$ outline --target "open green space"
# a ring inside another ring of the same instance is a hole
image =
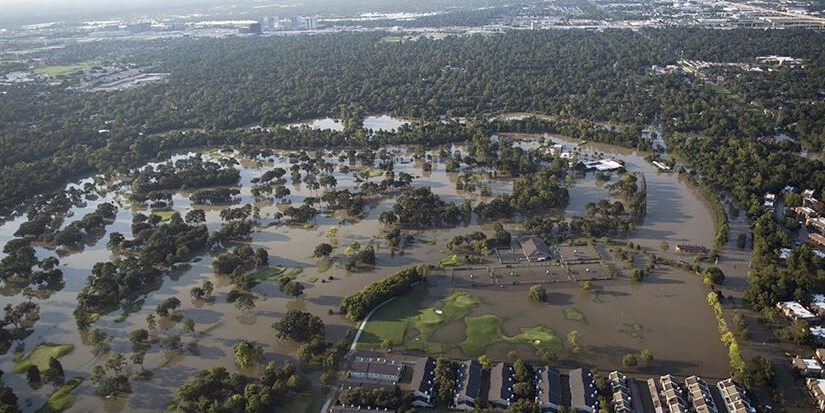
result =
[[[316,271],[319,273],[324,273],[329,270],[332,266],[332,261],[327,258],[320,260],[316,265]]]
[[[520,333],[511,337],[505,336],[501,331],[502,320],[499,316],[492,314],[468,316],[474,307],[480,303],[479,299],[464,291],[455,291],[443,300],[443,307],[429,307],[421,309],[420,304],[426,295],[425,289],[418,289],[384,306],[375,313],[365,327],[357,347],[363,349],[380,348],[390,344],[394,346],[403,346],[407,350],[417,350],[430,354],[444,353],[457,345],[452,343],[432,342],[431,337],[436,330],[458,320],[465,320],[465,339],[458,345],[469,358],[482,355],[490,344],[503,341],[515,344],[529,344],[538,351],[557,351],[563,348],[562,341],[553,330],[540,326],[521,329]]]
[[[61,412],[67,410],[72,407],[76,399],[76,395],[72,392],[85,380],[81,377],[75,377],[53,391],[49,396],[45,404],[41,408],[37,410],[37,413],[46,413]]]
[[[68,354],[74,350],[74,345],[68,344],[64,345],[43,343],[36,346],[32,352],[24,356],[19,352],[15,357],[15,364],[13,371],[18,374],[26,372],[31,365],[35,365],[42,373],[48,370],[48,362],[51,357],[59,358]]]
[[[501,325],[502,321],[500,317],[492,314],[487,314],[475,317],[468,317],[465,319],[466,325],[466,336],[465,341],[461,343],[460,347],[465,354],[470,357],[476,357],[483,354],[486,347],[490,344],[502,340]]]
[[[162,222],[166,222],[170,220],[171,219],[173,215],[177,214],[178,213],[174,210],[160,210],[156,211],[153,211],[152,214],[157,216],[160,217]]]
[[[568,345],[571,352],[576,354],[581,352],[581,334],[578,330],[573,330],[567,333],[567,337]]]
[[[430,353],[439,353],[448,345],[430,342],[430,337],[435,329],[467,316],[473,307],[479,304],[479,300],[465,292],[456,291],[446,297],[441,308],[431,307],[420,309],[420,302],[425,296],[425,289],[417,287],[414,291],[386,305],[374,313],[365,327],[358,345],[359,348],[377,348],[387,343],[397,346],[404,345],[409,349],[415,349]],[[419,334],[405,342],[405,338],[408,330],[413,330]]]
[[[371,168],[368,170],[368,174],[369,178],[374,178],[382,176],[384,173],[384,171],[380,169]]]
[[[287,268],[279,266],[262,269],[252,274],[253,279],[259,282],[266,281],[274,281],[278,279],[285,272]]]
[[[68,65],[52,65],[39,67],[34,69],[34,72],[40,74],[44,74],[51,77],[61,76],[81,71],[86,71],[99,64],[99,62],[95,60],[91,61],[87,61]]]
[[[209,154],[210,158],[215,159],[219,159],[217,160],[224,159],[228,159],[233,157],[220,152],[213,152]]]
[[[634,338],[638,339],[642,339],[643,326],[639,323],[625,323],[623,328],[618,331],[629,335]]]
[[[283,277],[294,279],[303,272],[303,268],[297,268],[299,267],[292,268],[281,266],[275,266],[262,269],[250,275],[258,282],[269,281],[275,281]]]
[[[439,263],[440,266],[443,267],[455,266],[458,265],[458,255],[454,254],[440,260]]]
[[[572,307],[565,307],[564,310],[565,319],[575,321],[584,321],[584,314]]]

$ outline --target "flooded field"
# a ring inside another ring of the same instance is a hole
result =
[[[256,202],[251,193],[252,180],[276,166],[290,169],[287,153],[253,159],[208,151],[178,155],[208,158],[234,157],[240,160],[240,193],[238,205],[252,203],[260,208],[261,226],[252,236],[251,247],[267,249],[271,265],[302,269],[296,277],[307,289],[298,299],[282,293],[275,282],[263,282],[253,289],[258,298],[253,309],[240,309],[225,300],[231,288],[230,280],[215,275],[211,265],[215,256],[207,253],[170,274],[159,289],[148,294],[142,307],[103,315],[95,324],[111,336],[110,352],[130,353],[129,331],[144,327],[144,320],[164,298],[176,296],[182,301],[181,313],[195,321],[197,334],[185,333],[181,322],[162,322],[160,334],[180,334],[184,343],[197,343],[179,353],[168,353],[155,344],[146,356],[145,367],[154,373],[150,381],[131,380],[131,396],[105,400],[94,395],[94,388],[88,379],[78,389],[74,411],[158,411],[173,398],[175,388],[200,370],[220,365],[237,372],[231,348],[240,337],[263,344],[267,361],[293,359],[298,344],[277,339],[271,325],[290,309],[303,309],[323,318],[327,341],[338,341],[355,325],[332,311],[337,310],[342,297],[401,268],[420,263],[434,263],[450,254],[445,245],[453,236],[491,228],[474,219],[459,228],[427,230],[415,234],[416,241],[401,253],[392,255],[377,217],[393,207],[393,197],[371,198],[361,219],[353,219],[336,214],[320,214],[310,226],[271,225],[283,205]],[[595,283],[592,293],[584,293],[576,284],[548,286],[548,304],[529,303],[524,290],[466,289],[479,300],[468,316],[498,315],[502,335],[515,338],[523,328],[543,327],[556,333],[563,345],[558,354],[562,363],[579,363],[608,368],[617,364],[622,354],[649,348],[657,359],[651,372],[694,373],[720,378],[728,367],[699,278],[685,272],[658,270],[641,284],[620,280]],[[67,377],[87,377],[91,368],[107,358],[106,354],[96,355],[78,330],[72,312],[93,264],[114,259],[106,244],[112,231],[131,237],[133,211],[127,198],[128,187],[109,191],[98,188],[98,196],[81,207],[73,208],[64,225],[95,210],[98,204],[112,201],[120,206],[114,223],[106,227],[106,234],[81,251],[59,252],[41,245],[36,248],[39,258],[58,255],[66,286],[47,300],[41,300],[40,320],[24,342],[27,352],[40,342],[74,344],[74,351],[61,359]],[[643,172],[647,178],[648,212],[631,237],[633,242],[661,254],[662,240],[672,244],[686,242],[711,246],[714,234],[713,217],[698,195],[674,174],[662,174],[640,154],[602,145],[586,145],[576,149],[583,155],[600,153],[623,160],[628,170]],[[457,173],[447,173],[443,162],[435,160],[430,171],[405,148],[393,148],[396,174],[404,171],[414,176],[413,187],[429,187],[445,201],[456,203],[484,199],[480,195],[455,190]],[[564,216],[582,215],[586,204],[610,197],[604,186],[589,173],[569,187],[570,205],[566,210],[553,212]],[[339,264],[345,247],[354,241],[376,247],[377,266],[371,271],[350,273]],[[9,373],[3,377],[19,396],[26,411],[36,411],[44,402],[49,389],[31,390],[23,375]],[[500,341],[485,347],[489,356],[502,360],[511,349],[530,359],[534,348],[526,343]],[[452,292],[442,281],[446,272],[435,271],[421,304],[436,305]],[[433,333],[433,342],[464,342],[466,321],[457,320]],[[215,302],[206,303],[189,299],[189,290],[206,280],[216,282]],[[319,197],[323,191],[290,182],[288,201],[297,205],[308,197]],[[323,241],[335,244],[333,265],[327,268],[312,257],[314,247]],[[26,218],[21,216],[0,226],[0,245],[5,245]],[[512,180],[492,180],[481,175],[481,183],[489,185],[493,196],[512,190]],[[173,194],[173,209],[183,215],[193,207],[185,191]],[[337,189],[356,189],[354,174],[336,171]],[[404,121],[378,116],[365,128],[396,128]],[[206,223],[212,232],[220,227],[219,207],[206,207]],[[581,348],[578,353],[570,352],[569,333],[577,330]],[[0,362],[2,370],[10,373],[14,364],[11,350]],[[300,399],[296,410],[302,411],[322,397]],[[518,222],[507,222],[504,227],[516,236],[522,231]],[[573,308],[584,317],[579,321],[570,319],[564,308]],[[2,297],[3,304],[25,301],[21,295]],[[324,160],[338,166],[337,153],[327,153]],[[572,146],[576,142],[552,135],[552,140]],[[462,357],[462,349],[450,348],[445,354]],[[338,229],[334,239],[325,235],[332,226]],[[375,175],[368,179],[377,183],[383,177]]]

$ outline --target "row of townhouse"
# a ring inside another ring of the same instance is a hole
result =
[[[609,373],[608,380],[609,389],[612,393],[610,400],[613,413],[752,413],[756,411],[751,404],[743,388],[730,379],[723,380],[712,386],[699,376],[688,376],[683,383],[679,383],[672,375],[661,376],[658,381],[654,378],[650,378],[644,383],[631,377],[626,376],[619,371]]]

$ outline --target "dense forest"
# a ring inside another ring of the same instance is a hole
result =
[[[469,138],[467,129],[432,122],[444,116],[485,120],[492,113],[530,111],[572,120],[614,122],[640,128],[660,120],[671,132],[696,133],[717,137],[757,138],[774,135],[778,127],[812,149],[822,148],[825,76],[821,34],[804,31],[719,31],[675,28],[654,30],[558,31],[513,32],[494,36],[453,36],[445,39],[395,43],[384,42],[382,32],[281,38],[188,39],[138,42],[104,42],[70,46],[47,57],[55,63],[122,60],[126,54],[132,63],[171,73],[168,81],[121,92],[82,92],[71,88],[72,78],[54,86],[42,84],[9,88],[0,103],[0,191],[3,209],[12,207],[42,188],[55,188],[67,178],[139,165],[166,151],[215,143],[238,143],[243,136],[236,128],[257,124],[267,126],[323,116],[353,119],[368,113],[386,112],[425,122],[395,139],[430,144],[429,135]],[[756,55],[788,55],[808,61],[804,68],[716,77],[716,82],[684,74],[651,75],[650,65],[674,64],[682,58],[724,62],[754,62]],[[282,141],[364,146],[374,134],[354,128],[344,132],[276,130]]]

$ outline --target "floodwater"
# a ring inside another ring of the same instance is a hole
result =
[[[409,122],[403,119],[397,118],[387,115],[376,115],[374,116],[368,116],[364,118],[363,125],[364,129],[369,130],[376,130],[393,131],[409,123]],[[327,129],[337,131],[343,131],[344,127],[343,123],[337,119],[326,117],[328,118],[315,119],[303,122],[299,122],[291,125],[292,126],[308,125],[313,128],[323,130]]]
[[[118,310],[103,317],[94,325],[110,334],[112,352],[130,353],[128,332],[144,326],[144,318],[163,300],[174,295],[182,300],[181,315],[194,319],[197,331],[210,330],[196,339],[183,332],[182,323],[162,322],[160,336],[179,333],[186,348],[177,354],[168,353],[155,344],[146,356],[145,367],[154,373],[149,381],[131,380],[132,395],[109,400],[98,398],[88,380],[80,386],[74,411],[157,411],[173,398],[175,388],[200,370],[219,365],[237,372],[231,348],[240,337],[263,344],[267,360],[294,359],[296,344],[277,339],[270,325],[291,309],[302,309],[320,316],[327,326],[327,341],[338,341],[355,325],[329,310],[336,310],[342,297],[398,269],[421,263],[432,263],[449,254],[444,245],[455,235],[486,229],[474,220],[460,228],[428,230],[416,236],[421,241],[392,256],[376,218],[394,205],[392,198],[371,199],[363,218],[356,220],[321,214],[312,228],[276,225],[268,226],[280,206],[260,202],[262,228],[253,234],[250,246],[267,248],[271,265],[304,268],[298,278],[306,287],[304,295],[296,299],[282,294],[275,283],[265,282],[253,289],[258,298],[252,311],[241,311],[224,299],[231,287],[228,281],[216,276],[210,267],[214,256],[205,253],[197,262],[165,279],[161,288],[148,294],[142,308],[117,323]],[[539,308],[527,302],[525,291],[472,291],[483,300],[477,311],[501,315],[505,334],[514,335],[520,327],[545,326],[565,335],[570,328],[581,331],[584,350],[578,361],[611,367],[627,349],[650,348],[666,372],[693,372],[711,376],[721,375],[727,363],[698,278],[686,273],[661,271],[641,285],[622,281],[599,284],[593,296],[585,295],[572,285],[551,292],[551,304]],[[68,221],[80,219],[100,202],[113,201],[121,205],[115,222],[107,227],[107,235],[81,251],[60,256],[66,287],[40,303],[42,315],[32,334],[24,340],[27,351],[42,342],[75,344],[75,351],[61,359],[67,377],[87,376],[92,367],[104,361],[109,355],[95,356],[77,329],[71,312],[93,264],[114,258],[106,248],[109,232],[117,231],[130,238],[133,213],[124,193],[102,191],[100,198],[74,210]],[[632,238],[647,249],[658,250],[662,240],[710,245],[714,234],[713,217],[698,196],[673,174],[661,174],[639,154],[610,146],[588,145],[577,149],[584,154],[604,153],[624,160],[628,170],[645,172],[648,189],[648,213]],[[336,266],[321,274],[311,253],[317,244],[330,241],[323,235],[332,226],[338,227],[334,255],[341,259],[345,247],[355,241],[376,246],[377,267],[370,271],[350,273]],[[416,177],[413,186],[428,186],[446,202],[479,201],[479,195],[455,191],[456,173],[446,173],[444,163],[435,161],[431,172],[423,172],[423,162],[415,161],[405,148],[392,148],[396,158],[394,172],[407,172]],[[288,169],[288,157],[283,153],[267,158],[241,159],[240,205],[253,202],[251,180],[277,165]],[[570,186],[571,204],[564,215],[582,214],[584,205],[610,196],[590,175]],[[36,411],[44,402],[52,386],[31,390],[22,375],[8,373],[3,378],[19,395],[24,411]],[[206,280],[216,282],[214,303],[192,302],[188,290]],[[307,197],[322,194],[289,182],[290,202],[297,204]],[[25,218],[17,218],[0,226],[0,246],[5,244]],[[586,324],[580,325],[563,319],[563,307],[573,306],[585,314]],[[645,328],[642,341],[620,332],[625,323],[639,323]],[[511,181],[480,179],[492,188],[493,196],[511,190]],[[487,349],[494,358],[501,358],[510,348],[529,353],[529,347],[496,345]],[[220,228],[219,207],[206,208],[209,231]],[[335,169],[339,189],[354,189],[353,173],[344,174]],[[185,193],[176,193],[173,208],[183,215],[191,206]],[[10,373],[13,365],[11,352],[0,359],[0,369]],[[38,246],[40,258],[57,254],[52,250]],[[2,297],[2,303],[18,303],[24,297]],[[337,153],[326,155],[326,161],[338,165]],[[517,233],[520,225],[508,222],[507,229]],[[209,157],[209,152],[178,155]],[[575,142],[552,135],[553,141]],[[438,333],[459,336],[454,330]],[[449,294],[444,288],[436,294]]]

